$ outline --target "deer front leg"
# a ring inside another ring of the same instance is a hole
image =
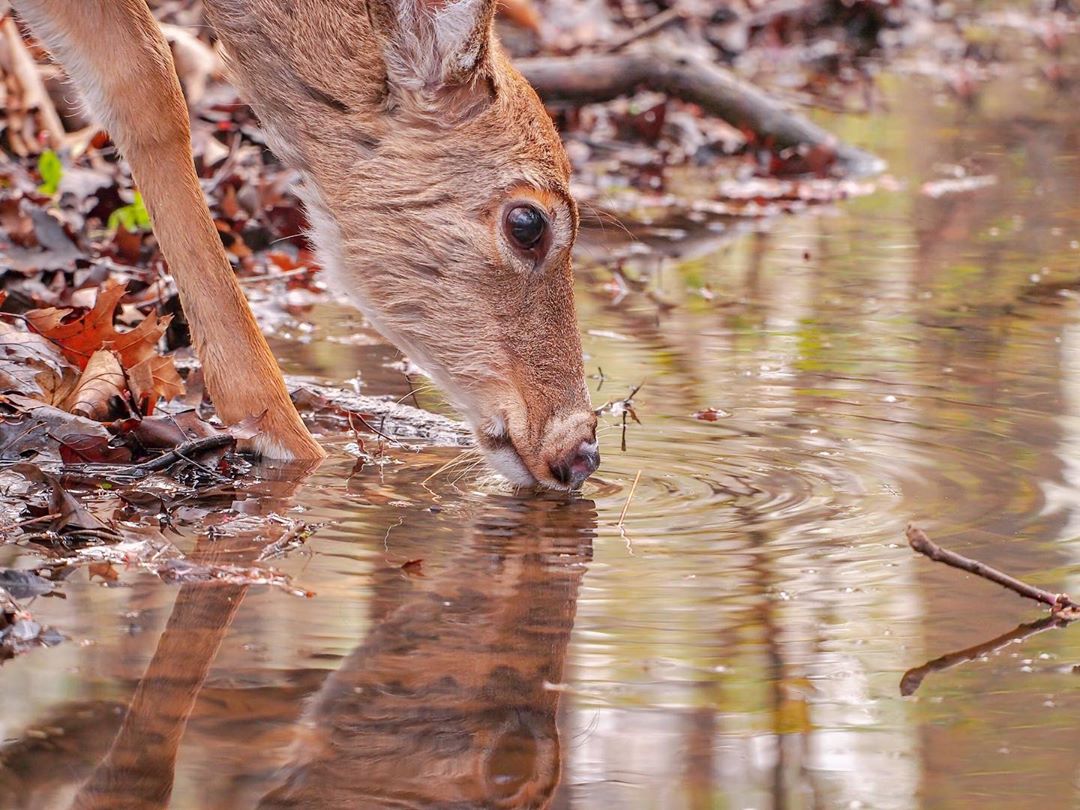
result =
[[[168,46],[143,0],[14,0],[15,9],[62,64],[89,101],[128,160],[153,223],[154,231],[175,279],[197,353],[203,365],[207,387],[224,422],[231,423],[266,412],[254,448],[267,455],[289,458],[321,458],[325,453],[312,438],[293,407],[276,362],[260,332],[231,269],[202,194],[192,160],[187,112]]]

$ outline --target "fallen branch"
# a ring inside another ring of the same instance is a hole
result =
[[[924,531],[910,524],[906,531],[906,537],[912,549],[934,561],[965,571],[1000,585],[1024,597],[1048,605],[1055,616],[1067,621],[1080,619],[1080,603],[1074,602],[1067,594],[1061,593],[1055,594],[1024,582],[978,561],[943,548],[932,541]]]
[[[544,100],[550,102],[586,103],[607,101],[646,88],[697,104],[707,113],[719,117],[735,127],[751,131],[763,142],[778,150],[804,146],[831,149],[844,170],[856,174],[870,174],[881,170],[884,162],[869,153],[845,143],[799,114],[790,111],[758,89],[744,82],[725,69],[698,57],[674,56],[656,46],[621,53],[581,55],[567,58],[547,57],[516,60],[515,65]]]
[[[1071,622],[1069,618],[1056,615],[1051,615],[1034,622],[1022,624],[1010,631],[985,642],[960,650],[946,654],[905,672],[900,681],[900,692],[902,696],[909,696],[915,693],[927,675],[953,668],[967,662],[981,658],[1012,644],[1021,642],[1033,636],[1051,629],[1067,626]]]
[[[177,462],[182,461],[202,467],[192,459],[203,453],[233,445],[236,440],[231,434],[223,432],[218,434],[186,441],[161,455],[139,464],[130,465],[89,463],[64,465],[63,470],[65,474],[100,476],[133,480],[137,480],[149,474],[167,469]]]

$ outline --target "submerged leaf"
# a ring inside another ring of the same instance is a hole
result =
[[[0,395],[0,405],[7,405],[7,413],[0,409],[0,459],[14,459],[41,452],[52,446],[59,445],[60,452],[65,461],[129,461],[132,455],[126,448],[110,448],[111,436],[102,424],[28,397],[12,394]],[[93,453],[85,454],[84,449],[93,448]],[[65,458],[65,447],[71,455]]]

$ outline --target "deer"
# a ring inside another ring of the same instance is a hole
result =
[[[273,152],[296,171],[317,259],[333,286],[348,295],[372,325],[428,374],[467,420],[488,463],[513,484],[572,491],[599,467],[600,459],[574,305],[571,254],[580,220],[570,189],[570,165],[546,108],[501,48],[493,29],[496,0],[204,0],[205,11],[228,56],[235,82],[257,113]],[[193,166],[188,112],[167,43],[144,0],[13,0],[15,10],[71,78],[128,162],[175,282],[217,414],[227,425],[261,414],[261,431],[249,449],[272,459],[321,459],[326,453],[303,423],[224,252]]]

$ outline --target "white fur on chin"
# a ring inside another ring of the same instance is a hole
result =
[[[537,480],[526,467],[516,452],[511,447],[502,447],[492,450],[484,449],[485,458],[489,466],[509,481],[513,485],[522,487],[535,485]]]

